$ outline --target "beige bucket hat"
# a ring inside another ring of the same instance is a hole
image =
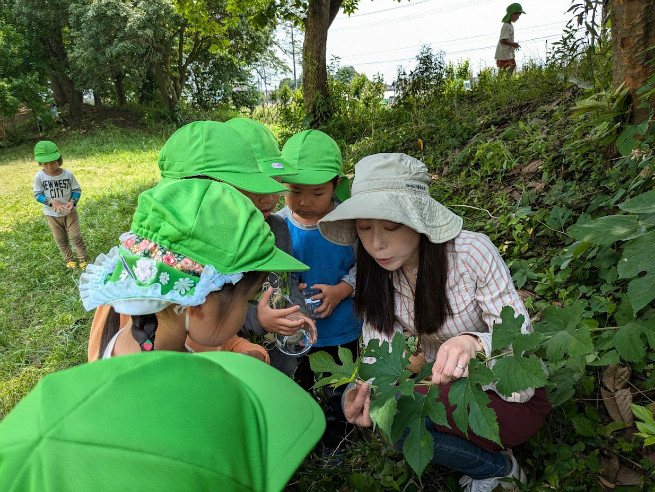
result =
[[[378,219],[403,224],[418,232],[426,235],[432,243],[444,243],[456,237],[462,229],[462,218],[455,214],[431,197],[429,187],[430,179],[425,165],[417,159],[402,153],[381,153],[365,157],[356,164],[351,196],[318,222],[318,226],[322,235],[331,242],[342,245],[351,245],[357,238],[355,219]]]

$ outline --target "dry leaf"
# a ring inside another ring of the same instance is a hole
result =
[[[601,466],[603,471],[602,476],[611,483],[614,484],[616,483],[616,478],[618,474],[620,467],[619,460],[616,455],[612,455],[608,458],[601,459]]]
[[[425,355],[423,351],[420,351],[415,354],[411,355],[409,359],[410,363],[408,367],[407,367],[412,373],[417,374],[420,370],[426,363]]]
[[[631,375],[631,370],[629,366],[625,366],[618,364],[611,364],[604,369],[602,375],[602,382],[610,391],[614,391],[618,389],[622,389],[628,386]]]
[[[540,182],[532,181],[528,183],[527,186],[535,189],[535,191],[538,191],[545,187],[545,184]]]
[[[632,425],[634,421],[634,416],[630,406],[632,402],[632,395],[630,389],[626,388],[618,390],[614,393],[614,397],[616,401],[623,422],[629,425]]]
[[[509,192],[509,196],[517,201],[521,200],[522,194],[515,190],[510,193]]]
[[[636,486],[642,484],[642,476],[634,470],[629,468],[625,466],[621,466],[617,475],[616,480],[616,484],[624,486]]]
[[[600,388],[601,395],[604,403],[609,415],[613,421],[619,422],[623,422],[622,416],[617,403],[612,392],[604,388]]]
[[[540,167],[541,166],[543,161],[541,159],[537,159],[532,161],[527,165],[523,167],[522,171],[524,174],[528,174],[536,172]]]
[[[612,483],[611,483],[601,476],[599,476],[597,477],[599,482],[602,486],[610,489],[614,489],[616,486],[616,484]]]
[[[535,295],[534,293],[523,289],[521,289],[517,291],[517,292],[522,301],[528,298],[534,297]]]

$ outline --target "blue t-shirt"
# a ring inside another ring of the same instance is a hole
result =
[[[309,266],[310,270],[300,274],[302,282],[310,286],[317,284],[324,284],[335,285],[341,282],[343,277],[348,275],[350,270],[355,265],[355,258],[353,250],[350,246],[343,246],[332,243],[322,236],[316,225],[309,226],[298,223],[292,216],[290,209],[286,207],[277,213],[286,219],[291,236],[293,257]],[[347,297],[338,304],[329,317],[315,320],[318,333],[317,347],[334,346],[350,342],[356,339],[360,336],[362,325],[362,319],[355,316],[353,309],[354,302],[352,297]]]

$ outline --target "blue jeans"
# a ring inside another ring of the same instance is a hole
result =
[[[504,452],[492,453],[487,451],[464,439],[457,436],[437,431],[431,421],[426,417],[425,425],[432,435],[434,440],[434,454],[432,460],[434,464],[460,472],[474,479],[485,479],[495,477],[506,477],[511,471],[511,462]],[[409,432],[407,428],[401,439],[394,446],[395,451],[402,451],[402,445]]]

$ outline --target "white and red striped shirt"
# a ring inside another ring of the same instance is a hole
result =
[[[532,329],[528,313],[514,286],[509,270],[497,249],[485,234],[462,230],[458,236],[445,244],[448,261],[447,296],[452,312],[446,319],[438,333],[421,336],[421,344],[428,362],[434,361],[439,348],[446,339],[466,333],[476,335],[484,346],[485,353],[490,357],[493,325],[501,321],[500,312],[504,306],[511,306],[517,314],[522,314],[525,318],[522,328],[522,333],[531,333]],[[395,308],[394,333],[401,332],[407,337],[416,335],[414,325],[414,300],[413,289],[399,269],[393,273]],[[390,337],[379,332],[365,321],[363,327],[363,341],[366,346],[371,338],[390,341]],[[500,396],[507,401],[524,403],[534,395],[534,387],[523,391],[513,393],[510,397]],[[496,391],[493,385],[483,388]]]

